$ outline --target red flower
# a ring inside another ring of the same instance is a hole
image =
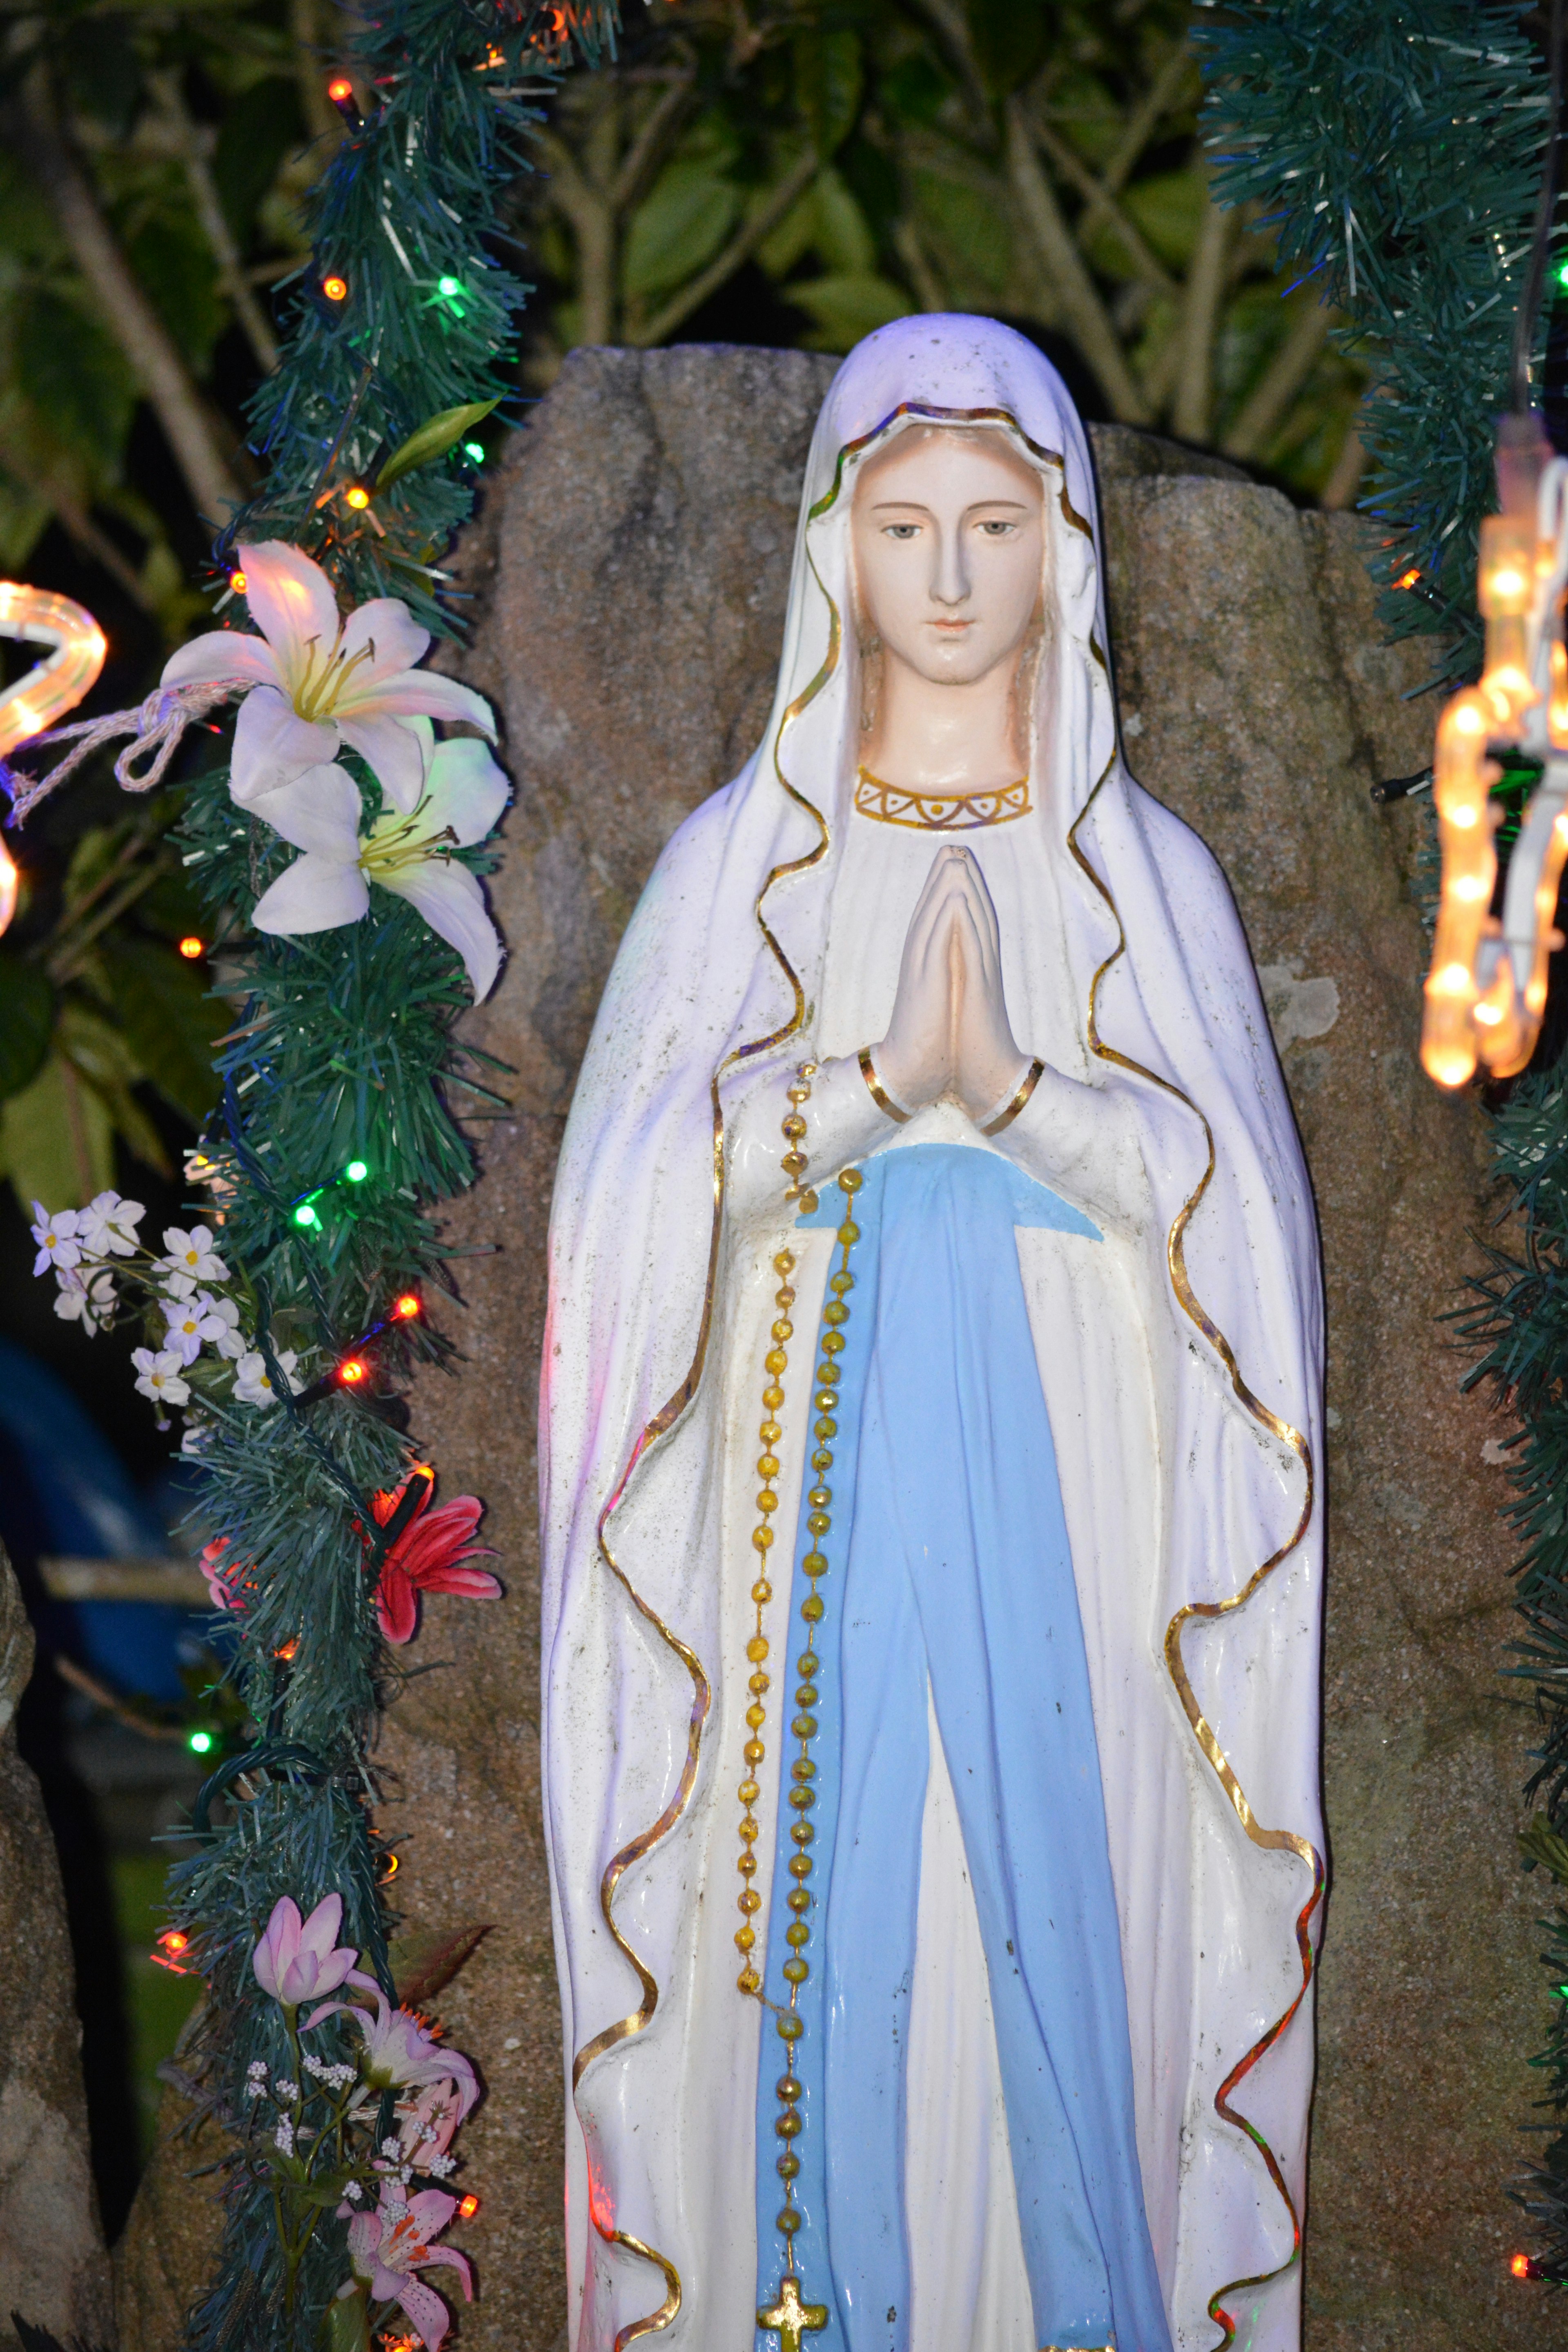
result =
[[[421,1591],[457,1593],[473,1598],[498,1598],[502,1589],[493,1574],[461,1564],[477,1557],[494,1557],[493,1551],[470,1542],[485,1507],[479,1497],[462,1496],[435,1510],[427,1511],[436,1483],[432,1477],[416,1473],[423,1490],[412,1518],[395,1541],[382,1566],[375,1603],[382,1632],[389,1643],[404,1644],[414,1637],[418,1621],[417,1594]],[[395,1493],[376,1492],[371,1499],[377,1526],[386,1526],[406,1490],[406,1483]]]

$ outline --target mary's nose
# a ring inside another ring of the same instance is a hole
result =
[[[961,531],[939,530],[934,569],[930,591],[934,601],[947,606],[956,605],[966,600],[971,591]]]

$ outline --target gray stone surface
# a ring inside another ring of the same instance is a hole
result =
[[[86,2108],[79,2065],[80,2032],[73,2000],[73,1971],[58,1861],[36,1778],[17,1753],[14,1716],[34,1664],[34,1641],[15,1575],[0,1549],[0,2352],[14,2352],[13,2310],[31,2324],[107,2346],[113,2335],[110,2273],[89,2166]]]
[[[1524,1738],[1496,1679],[1509,1598],[1500,1471],[1481,1458],[1495,1424],[1456,1389],[1460,1365],[1435,1318],[1451,1303],[1482,1203],[1484,1152],[1474,1110],[1438,1099],[1415,1065],[1423,938],[1405,885],[1412,818],[1372,807],[1368,784],[1425,764],[1434,706],[1401,702],[1415,659],[1379,651],[1352,521],[1301,514],[1219,464],[1115,428],[1098,436],[1109,526],[1114,649],[1133,766],[1208,839],[1228,871],[1264,979],[1319,1197],[1330,1293],[1331,1564],[1325,1723],[1332,1864],[1308,2252],[1310,2352],[1542,2352],[1562,2331],[1540,2291],[1510,2281],[1508,2182],[1532,2088],[1522,2062],[1547,2021],[1526,1887],[1511,1861]],[[408,1833],[398,1895],[416,1925],[498,1924],[441,2008],[489,2087],[464,2137],[484,2210],[466,2234],[481,2291],[461,2330],[468,2352],[559,2352],[563,2322],[560,2050],[538,1809],[537,1572],[533,1428],[542,1301],[541,1253],[554,1158],[575,1067],[618,933],[667,834],[751,749],[772,692],[801,463],[831,362],[796,353],[580,352],[506,457],[460,559],[479,625],[462,672],[497,701],[518,795],[493,895],[511,950],[503,982],[468,1032],[515,1067],[510,1112],[478,1133],[487,1173],[449,1221],[453,1239],[501,1246],[463,1265],[465,1378],[423,1385],[415,1423],[448,1494],[482,1493],[509,1594],[499,1606],[436,1601],[418,1655],[451,1665],[416,1681],[384,1741],[391,1826]],[[174,2278],[187,2189],[155,2173],[138,2212],[137,2275]],[[148,2326],[135,2352],[173,2352],[174,2334]]]

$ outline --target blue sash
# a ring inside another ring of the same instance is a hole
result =
[[[928,1684],[952,1777],[987,1966],[1037,2345],[1172,2352],[1141,2189],[1123,1974],[1086,1658],[1052,1440],[1020,1276],[1014,1229],[1044,1226],[1099,1241],[1093,1223],[995,1153],[940,1144],[890,1149],[864,1163],[841,1371],[823,1618],[816,1629],[815,1803],[805,1817],[781,1811],[767,1924],[764,2000],[785,2001],[791,1818],[812,1822],[809,1976],[796,1996],[804,2031],[789,2050],[800,2094],[795,2265],[805,2303],[826,2306],[826,2326],[804,2338],[810,2352],[908,2352],[910,2297],[904,2189],[908,2036],[928,1757]],[[758,2310],[777,2305],[781,2274],[776,2082],[786,2059],[770,2011],[763,2034],[757,2110]],[[809,1446],[787,1636],[775,1648],[789,1724],[805,1592]],[[845,1196],[831,1183],[805,1225],[837,1225]],[[775,2352],[777,2334],[758,2328],[757,2352]]]

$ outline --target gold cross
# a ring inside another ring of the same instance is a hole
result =
[[[795,2274],[785,2273],[782,2281],[779,2301],[773,2308],[759,2310],[757,2316],[759,2326],[780,2333],[781,2352],[800,2352],[803,2333],[822,2331],[827,2326],[828,2313],[826,2306],[803,2305],[799,2298],[798,2281]]]

